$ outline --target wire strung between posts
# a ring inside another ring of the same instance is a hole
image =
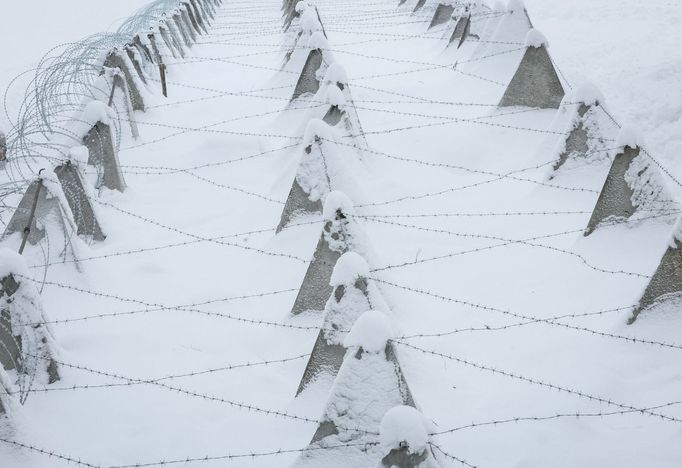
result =
[[[589,418],[600,418],[617,415],[626,415],[641,412],[639,409],[623,409],[623,410],[591,412],[560,413],[547,416],[534,416],[518,417],[480,422],[476,422],[434,432],[429,435],[434,436],[454,433],[464,430],[490,426],[495,427],[511,423],[528,422],[539,422],[570,418],[574,419]],[[644,408],[644,410],[649,411],[660,409],[682,404],[682,401],[677,401]]]
[[[648,416],[660,418],[669,422],[682,423],[682,420],[668,415],[644,408],[638,408],[628,404],[618,402],[611,399],[595,396],[579,390],[575,390],[518,374],[471,361],[456,356],[425,349],[414,345],[397,340],[392,340],[392,342],[404,347],[427,354],[457,362],[465,366],[488,372],[495,375],[500,375],[515,380],[521,381],[547,389],[551,390],[555,390],[589,400],[623,409],[630,410],[634,413],[640,413]]]
[[[586,327],[572,325],[548,319],[538,318],[501,309],[441,295],[421,289],[401,285],[388,281],[373,277],[371,279],[379,283],[399,289],[434,298],[446,302],[454,303],[485,311],[494,312],[524,320],[536,321],[540,323],[568,329],[583,332],[604,338],[608,338],[633,343],[649,345],[678,350],[682,350],[682,345],[651,340],[628,336],[614,334],[591,329]]]
[[[245,363],[219,367],[206,370],[189,372],[187,373],[170,375],[138,382],[129,381],[117,383],[95,384],[74,385],[66,387],[54,387],[32,388],[27,391],[31,393],[45,393],[57,391],[83,390],[92,389],[123,387],[128,387],[147,384],[154,382],[212,374],[238,369],[266,366],[274,364],[283,364],[303,359],[309,357],[311,353],[307,353],[293,357],[274,360],[262,361],[253,363],[249,362]],[[4,392],[11,395],[19,392],[11,392]]]

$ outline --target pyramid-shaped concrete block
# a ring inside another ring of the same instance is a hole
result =
[[[49,229],[56,228],[66,233],[67,226],[72,224],[67,213],[69,209],[64,194],[56,181],[50,181],[47,177],[47,171],[43,169],[40,176],[31,182],[4,231],[3,238],[16,234],[26,235],[27,242],[32,245],[36,245],[46,237]]]
[[[127,55],[118,51],[114,51],[109,54],[104,62],[104,67],[109,68],[119,68],[125,77],[126,83],[132,104],[134,110],[145,111],[145,103],[143,97],[143,92],[141,89],[144,85],[139,77],[134,75],[132,71],[134,68]]]
[[[449,44],[456,44],[459,49],[469,36],[471,32],[471,13],[459,17],[457,21],[454,29],[452,34],[449,39]]]
[[[56,347],[52,332],[47,323],[38,289],[30,279],[29,269],[21,255],[3,248],[0,252],[0,260],[4,264],[0,269],[0,362],[5,370],[13,370],[17,372],[20,384],[23,380],[48,384],[58,381],[60,377],[55,359]]]
[[[103,232],[98,221],[90,199],[83,183],[80,173],[77,168],[70,160],[53,169],[61,186],[71,211],[77,230],[77,234],[89,237],[96,241],[103,241],[106,237]]]
[[[322,82],[322,85],[317,95],[315,100],[322,100],[330,106],[326,111],[323,120],[331,126],[338,128],[342,127],[346,137],[351,137],[353,141],[359,143],[362,147],[366,147],[367,143],[357,111],[354,104],[346,73],[342,66],[338,63],[334,63],[329,66]]]
[[[301,455],[292,466],[296,468],[320,467],[333,468],[349,467],[374,468],[381,466],[381,461],[386,455],[382,447],[376,444],[376,434],[379,430],[384,415],[395,406],[415,406],[394,351],[390,341],[395,333],[386,315],[378,311],[369,311],[362,315],[353,326],[344,343],[348,350],[333,385],[321,420],[308,448]]]
[[[331,190],[331,183],[328,170],[327,149],[333,139],[328,125],[322,121],[315,119],[309,122],[304,137],[304,143],[302,147],[302,156],[276,231],[278,233],[295,219],[302,216],[320,214],[323,208],[322,201]]]
[[[454,5],[450,4],[439,3],[432,18],[429,28],[430,29],[436,26],[447,23],[451,20],[452,15],[455,11]]]
[[[328,194],[325,201],[323,216],[324,226],[311,261],[305,275],[291,311],[294,316],[306,312],[322,312],[325,308],[333,289],[330,283],[334,267],[341,256],[348,251],[354,250],[357,243],[362,243],[361,234],[353,218],[354,214],[352,204],[346,195],[337,191]]]
[[[426,2],[426,0],[418,0],[414,8],[413,9],[413,13],[415,13],[422,9],[424,6]]]
[[[614,159],[584,234],[586,236],[590,235],[603,223],[607,221],[617,222],[632,219],[636,215],[647,215],[672,213],[678,209],[677,205],[669,194],[664,182],[657,169],[650,159],[644,154],[640,147],[642,139],[637,130],[630,127],[623,127],[619,135],[617,145],[624,149],[618,153]]]
[[[532,29],[528,33],[526,39],[526,50],[520,63],[499,104],[500,107],[508,107],[517,106],[541,108],[559,108],[565,93],[563,87],[547,50],[547,42],[543,35],[536,30]]]
[[[596,87],[589,84],[583,84],[566,96],[557,115],[553,126],[556,131],[565,133],[566,137],[561,140],[557,148],[557,159],[552,169],[553,173],[551,179],[568,162],[572,163],[585,162],[598,159],[599,154],[604,154],[609,131],[613,125],[609,125],[605,111],[599,107],[604,107],[604,98]]]
[[[628,324],[634,323],[643,311],[648,313],[648,309],[652,309],[656,306],[663,306],[667,303],[670,303],[675,311],[679,311],[679,302],[682,297],[682,220],[678,220],[672,239],[659,264],[654,274],[649,281]]]
[[[379,468],[437,468],[439,465],[434,457],[429,444],[429,429],[431,424],[416,408],[409,406],[396,406],[388,411],[382,419],[380,427],[380,437],[381,445],[386,455],[382,459]]]
[[[364,258],[355,252],[346,252],[339,259],[334,267],[330,282],[332,293],[325,306],[323,323],[313,349],[297,391],[297,396],[313,382],[319,379],[333,379],[337,374],[346,353],[344,342],[347,335],[353,324],[365,311],[377,309],[383,310],[385,306],[376,285],[369,279],[370,269]]]
[[[312,33],[312,35],[308,41],[308,48],[309,52],[296,84],[291,100],[293,101],[303,96],[316,94],[320,88],[320,80],[325,74],[329,66],[333,61],[330,53],[325,51],[329,48],[326,40],[321,32]]]

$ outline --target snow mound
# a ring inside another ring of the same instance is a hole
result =
[[[326,96],[326,102],[330,104],[338,107],[342,107],[346,104],[346,100],[344,95],[342,91],[336,86],[332,86],[328,88]]]
[[[525,43],[526,47],[530,47],[539,48],[543,46],[547,48],[550,46],[546,37],[543,33],[536,29],[530,29],[526,36]]]
[[[318,49],[322,50],[329,49],[329,45],[327,40],[324,36],[321,31],[315,31],[310,37],[308,41],[308,47],[311,49]]]
[[[92,100],[85,108],[81,118],[85,122],[93,127],[96,123],[101,122],[108,125],[110,124],[110,117],[113,112],[114,111],[101,101]]]
[[[347,216],[354,215],[354,211],[353,204],[346,194],[340,191],[332,191],[327,196],[324,202],[323,213],[323,219],[326,221],[334,220],[336,218],[336,214],[339,210]]]
[[[386,347],[386,343],[395,336],[393,328],[386,314],[376,310],[366,312],[358,318],[347,337],[344,344],[346,348],[357,347],[361,347],[364,351],[372,353],[379,353],[384,351]]]
[[[428,434],[426,421],[422,414],[417,410],[410,406],[398,406],[389,410],[384,416],[380,425],[380,441],[382,446],[388,451],[401,448],[406,444],[410,453],[422,453],[426,448],[428,441]]]
[[[333,133],[330,126],[320,119],[315,118],[310,120],[305,129],[303,138],[304,146],[307,146],[314,143],[317,137],[323,140],[333,140]]]
[[[512,12],[525,10],[525,5],[523,1],[521,0],[509,0],[506,7],[507,11]]]
[[[605,101],[605,98],[597,86],[589,82],[585,82],[574,88],[571,99],[574,103],[581,103],[588,106],[597,105],[603,105]]]
[[[347,84],[348,80],[347,75],[345,69],[341,65],[337,63],[332,63],[328,68],[326,73],[324,77],[324,82],[327,84],[337,84],[335,83]]]
[[[644,142],[644,138],[640,130],[634,126],[628,125],[624,125],[621,129],[618,135],[616,142],[616,146],[621,147],[626,147],[635,148],[642,147]]]
[[[370,272],[369,266],[363,257],[354,252],[347,252],[339,258],[333,270],[330,280],[330,285],[334,287],[342,285],[353,285],[358,278],[367,278]]]
[[[23,257],[17,253],[7,248],[0,248],[0,280],[11,274],[16,274],[24,276],[29,276],[28,267]]]
[[[295,11],[300,14],[301,13],[303,13],[306,9],[310,7],[310,4],[306,1],[302,1],[304,0],[300,1],[295,5]]]

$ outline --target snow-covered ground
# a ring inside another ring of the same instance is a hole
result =
[[[366,235],[367,260],[398,330],[397,355],[417,405],[431,422],[434,444],[476,467],[678,467],[682,462],[682,386],[681,349],[622,340],[618,335],[680,345],[681,315],[673,313],[645,317],[630,327],[625,322],[669,242],[673,219],[665,218],[603,228],[586,238],[582,235],[611,162],[606,157],[566,171],[547,181],[557,135],[551,132],[554,110],[536,110],[506,115],[495,108],[522,52],[517,45],[486,59],[500,44],[465,45],[461,51],[446,50],[448,32],[441,26],[426,32],[429,16],[412,14],[413,0],[398,8],[395,1],[317,0],[332,54],[345,69],[369,148],[361,152],[339,144],[338,154],[349,161],[343,179]],[[310,115],[326,108],[313,102],[299,109],[287,105],[299,75],[279,68],[282,63],[280,1],[225,1],[216,23],[186,59],[169,63],[169,99],[155,89],[148,111],[137,116],[141,139],[124,134],[119,155],[128,187],[124,194],[103,190],[96,207],[108,239],[101,244],[77,244],[79,263],[59,263],[58,246],[52,250],[42,297],[58,343],[62,380],[29,396],[0,442],[0,467],[68,467],[67,461],[5,442],[15,441],[97,466],[193,466],[278,467],[291,465],[314,434],[332,384],[321,380],[294,399],[322,317],[288,314],[322,229],[316,217],[274,234],[301,155],[300,141]],[[682,150],[682,98],[678,92],[682,11],[675,1],[527,0],[531,20],[549,38],[551,55],[571,84],[586,78],[599,85],[615,118],[641,126],[652,153],[676,176],[682,176],[677,154]],[[105,28],[142,2],[130,0],[103,5],[91,23],[65,16],[66,28],[53,39],[43,35],[12,67],[31,65],[40,50],[93,27]],[[42,281],[44,251],[30,247],[25,257]],[[0,81],[18,72],[3,66]],[[461,462],[443,458],[443,466],[462,466]],[[346,466],[343,460],[331,460],[324,467]],[[17,235],[2,244],[15,249]]]

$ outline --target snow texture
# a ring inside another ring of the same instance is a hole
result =
[[[340,191],[331,191],[325,199],[323,211],[323,219],[329,221],[335,220],[339,211],[348,217],[353,217],[355,213],[352,202],[346,194]]]
[[[358,347],[367,352],[372,353],[380,353],[385,351],[387,343],[395,336],[395,332],[389,319],[383,312],[376,310],[366,312],[359,317],[346,338],[344,343],[347,348]]]
[[[529,30],[527,34],[525,39],[525,43],[526,47],[532,47],[536,48],[545,47],[549,47],[548,41],[546,37],[543,33],[538,30],[533,28]]]
[[[389,409],[381,420],[380,429],[380,441],[385,450],[398,449],[407,445],[409,453],[420,453],[427,449],[428,437],[427,422],[425,418],[416,408],[409,406],[402,405]]]
[[[351,285],[359,278],[368,278],[370,271],[369,266],[362,256],[355,252],[347,252],[340,257],[335,266],[330,281],[330,285],[334,287],[342,285],[346,286]]]
[[[626,125],[621,128],[616,140],[616,145],[623,148],[628,147],[635,149],[640,148],[644,146],[644,138],[642,132],[636,127],[630,125]]]

